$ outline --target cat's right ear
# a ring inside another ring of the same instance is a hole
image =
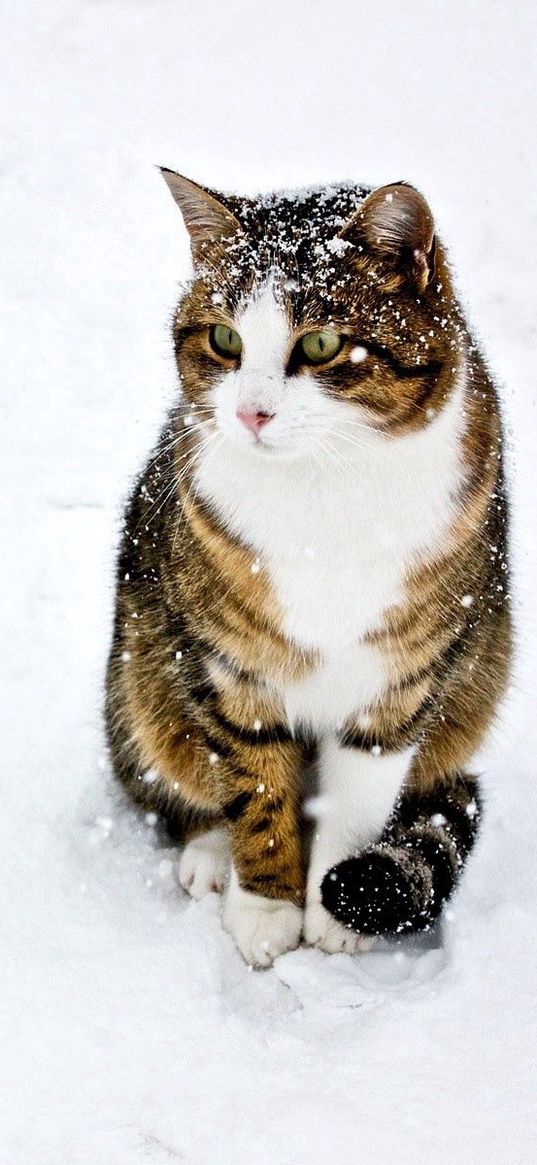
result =
[[[237,230],[239,225],[234,215],[220,200],[216,193],[164,167],[159,168],[172,195],[181,212],[191,240],[191,247],[194,258],[198,256],[200,244],[217,240],[230,236]]]
[[[361,239],[372,253],[381,256],[394,266],[401,278],[409,281],[418,292],[423,293],[435,274],[435,231],[433,217],[425,199],[416,189],[405,183],[400,182],[379,188],[369,195],[340,233],[340,237]]]

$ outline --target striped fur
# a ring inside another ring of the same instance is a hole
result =
[[[455,296],[445,255],[422,195],[401,184],[373,192],[353,184],[249,199],[218,195],[168,172],[166,178],[191,234],[195,276],[174,318],[173,334],[181,392],[127,507],[118,565],[116,617],[107,678],[106,721],[114,771],[140,806],[162,813],[174,834],[187,840],[185,883],[200,889],[204,876],[220,884],[224,829],[228,832],[233,873],[223,918],[247,960],[265,963],[298,941],[302,919],[305,938],[327,950],[358,949],[348,927],[364,934],[406,931],[431,924],[449,895],[473,841],[479,817],[476,782],[464,775],[493,718],[507,680],[511,647],[502,428],[496,392]],[[341,343],[333,359],[318,368],[304,357],[302,336],[322,328],[336,329]],[[304,783],[315,755],[322,807],[310,848],[302,817]],[[215,350],[211,331],[218,323],[241,333],[244,352],[235,358]],[[258,441],[238,420],[239,410],[260,410],[270,418]]]

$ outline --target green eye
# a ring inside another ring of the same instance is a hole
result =
[[[211,344],[215,352],[222,356],[234,359],[241,355],[242,347],[242,341],[238,333],[233,329],[221,324],[218,324],[211,327],[209,335]]]
[[[319,330],[310,332],[304,335],[300,341],[300,346],[303,353],[309,362],[316,363],[321,363],[326,362],[334,358],[340,350],[342,345],[342,339],[335,331],[329,330]]]

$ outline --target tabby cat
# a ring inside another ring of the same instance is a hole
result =
[[[358,950],[371,936],[425,930],[437,919],[473,844],[480,815],[479,785],[466,769],[489,727],[507,681],[511,647],[501,421],[495,388],[465,321],[428,205],[416,190],[403,182],[373,190],[351,183],[250,198],[219,194],[165,169],[163,174],[190,234],[195,274],[174,315],[173,336],[180,388],[176,402],[127,508],[118,568],[116,618],[107,679],[107,731],[115,773],[141,808],[160,813],[185,842],[177,876],[193,898],[226,887],[222,920],[249,964],[264,965],[304,940],[329,952]]]

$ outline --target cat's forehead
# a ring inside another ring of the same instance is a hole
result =
[[[235,306],[241,304],[270,280],[276,299],[294,299],[296,308],[304,309],[304,299],[323,300],[326,309],[348,283],[349,275],[342,262],[352,245],[340,237],[342,229],[358,209],[371,188],[350,183],[340,183],[329,186],[277,191],[251,198],[227,197],[226,202],[240,227],[225,243],[225,261],[215,266],[201,264],[200,273],[216,300]]]
[[[337,234],[362,203],[371,188],[346,182],[324,186],[302,188],[295,190],[278,190],[249,199],[229,198],[236,216],[252,234],[268,231],[276,243],[280,242],[284,248],[293,238],[299,238],[306,233],[311,236],[323,238],[328,230]]]

